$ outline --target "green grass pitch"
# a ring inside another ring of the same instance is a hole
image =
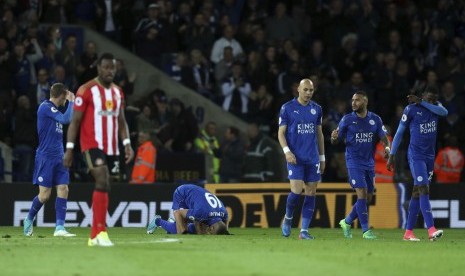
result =
[[[89,228],[73,228],[69,230],[79,236],[72,238],[53,238],[53,228],[34,228],[34,237],[22,237],[22,227],[0,227],[0,275],[131,275],[280,275],[370,275],[374,276],[387,275],[433,275],[437,276],[454,275],[465,275],[465,235],[464,230],[445,229],[444,236],[441,240],[434,242],[427,241],[426,229],[416,230],[417,236],[423,240],[415,243],[402,241],[403,230],[393,230],[375,229],[379,240],[363,240],[359,229],[353,229],[354,239],[345,240],[340,229],[311,229],[311,233],[317,238],[312,241],[302,241],[297,239],[298,232],[295,228],[290,238],[281,237],[280,229],[230,229],[234,235],[224,236],[168,235],[160,228],[152,235],[145,234],[145,228],[109,228],[109,236],[115,244],[113,248],[87,247]]]

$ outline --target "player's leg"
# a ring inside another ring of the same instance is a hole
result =
[[[314,164],[305,165],[304,178],[305,185],[304,186],[304,200],[302,208],[302,214],[301,229],[299,237],[301,239],[313,239],[315,238],[308,233],[308,229],[311,223],[313,216],[315,208],[317,185],[321,181],[320,164],[318,163]]]
[[[282,225],[282,236],[286,237],[290,236],[291,232],[292,222],[294,211],[298,204],[300,199],[300,196],[302,192],[304,184],[303,179],[303,167],[298,165],[288,164],[288,177],[290,181],[290,186],[291,190],[288,196],[286,204],[286,213]]]
[[[408,214],[407,221],[406,230],[404,234],[403,239],[407,241],[421,241],[415,235],[413,231],[413,229],[415,226],[417,222],[418,217],[420,210],[419,195],[420,197],[419,186],[415,184],[412,191],[412,195],[409,203],[408,210]]]
[[[57,196],[55,201],[56,221],[56,226],[54,236],[69,237],[73,237],[77,235],[71,234],[65,229],[64,224],[66,219],[67,201],[69,190],[68,191],[69,177],[69,170],[63,166],[63,164],[60,159],[56,164],[54,171],[55,175],[54,176],[54,181],[59,184],[56,186]]]
[[[46,159],[36,155],[33,177],[33,185],[39,185],[39,193],[33,200],[27,216],[24,220],[23,224],[23,231],[24,235],[29,236],[33,236],[33,222],[37,214],[42,207],[44,203],[48,200],[51,194],[51,190],[53,177],[53,172],[50,168],[46,163]]]
[[[110,189],[110,180],[109,182],[110,175],[107,164],[107,157],[101,150],[95,149],[91,149],[91,150],[84,152],[85,159],[91,174],[95,180],[95,184],[92,199],[92,207],[93,217],[90,237],[88,243],[89,246],[113,246],[113,244],[108,237],[106,230],[106,216],[109,200],[108,193]]]

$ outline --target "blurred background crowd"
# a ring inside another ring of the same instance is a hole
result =
[[[127,109],[129,126],[134,137],[141,130],[150,130],[157,151],[189,152],[198,151],[213,155],[218,160],[215,171],[225,183],[240,180],[261,181],[274,181],[272,167],[250,168],[257,164],[255,152],[264,152],[262,139],[276,139],[280,106],[297,95],[297,85],[302,78],[311,78],[317,88],[313,100],[322,105],[324,113],[323,129],[327,139],[344,114],[351,111],[350,100],[356,90],[365,90],[369,96],[369,109],[379,114],[393,136],[397,127],[408,95],[413,88],[420,90],[426,86],[436,86],[442,103],[450,114],[439,123],[438,150],[450,148],[463,154],[465,142],[464,106],[465,99],[465,0],[414,1],[410,0],[296,0],[282,1],[260,0],[162,0],[156,1],[130,0],[0,0],[0,140],[14,149],[16,164],[13,179],[29,182],[33,163],[33,154],[37,141],[35,116],[37,105],[48,97],[50,84],[63,81],[72,91],[96,75],[95,61],[104,48],[91,41],[83,41],[78,33],[65,31],[64,24],[71,24],[92,28],[147,61],[177,81],[250,124],[248,130],[228,127],[224,133],[216,133],[216,125],[222,118],[205,118],[211,122],[202,129],[194,113],[182,99],[167,97],[166,92],[154,86],[153,92],[141,99],[133,99]],[[327,141],[327,171],[323,181],[346,181],[343,146],[330,146]],[[124,60],[117,60],[115,83],[121,86],[129,100],[138,76],[126,70]],[[395,181],[407,181],[406,165],[399,162]],[[463,155],[459,167],[463,168]]]

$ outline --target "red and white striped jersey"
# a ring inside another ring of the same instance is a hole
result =
[[[101,85],[99,81],[95,78],[82,85],[78,90],[74,105],[74,110],[83,112],[83,116],[80,127],[80,140],[81,150],[84,151],[95,148],[100,149],[108,155],[119,155],[118,140],[118,114],[124,110],[124,94],[120,87],[112,83],[111,88],[106,88]]]

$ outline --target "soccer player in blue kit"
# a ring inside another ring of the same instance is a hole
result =
[[[410,141],[408,151],[408,159],[409,165],[414,181],[414,185],[409,206],[406,231],[404,235],[403,239],[407,241],[420,241],[413,233],[413,228],[416,223],[418,214],[421,210],[428,232],[429,240],[434,241],[443,236],[443,230],[435,229],[429,196],[429,184],[433,174],[436,142],[438,122],[438,116],[447,116],[448,112],[441,104],[437,102],[438,96],[436,89],[432,87],[427,87],[420,98],[415,95],[409,95],[408,98],[409,105],[405,108],[398,128],[393,140],[392,147],[387,166],[390,171],[395,160],[395,155],[401,141],[405,129],[409,128],[410,134]]]
[[[314,85],[310,79],[302,79],[299,84],[298,89],[298,97],[284,104],[281,108],[279,120],[278,139],[286,158],[291,191],[288,196],[286,206],[286,211],[282,225],[282,234],[285,238],[290,236],[294,211],[300,199],[302,191],[304,192],[304,200],[302,210],[301,230],[299,234],[299,239],[308,240],[313,240],[314,238],[308,231],[313,215],[315,207],[315,197],[317,186],[321,179],[321,175],[325,170],[324,138],[321,125],[322,119],[322,110],[321,106],[311,100],[314,93]]]
[[[64,147],[63,149],[63,124],[67,124],[71,121],[74,100],[75,96],[72,92],[66,90],[65,86],[61,83],[56,83],[51,87],[50,94],[50,99],[41,103],[37,112],[37,125],[39,140],[39,145],[36,151],[35,166],[33,176],[33,184],[39,186],[39,194],[34,198],[27,217],[25,218],[23,227],[24,235],[29,236],[33,236],[33,222],[38,212],[49,198],[51,194],[52,187],[56,187],[57,195],[55,204],[56,216],[56,226],[54,236],[69,237],[76,236],[67,231],[64,226],[67,204],[69,177],[69,170],[63,166]],[[66,101],[70,101],[65,113],[61,113],[58,108],[65,105]]]
[[[157,227],[161,227],[170,234],[201,234],[224,235],[228,235],[228,213],[223,203],[214,195],[207,190],[199,186],[191,184],[186,184],[178,187],[173,194],[173,203],[172,208],[174,215],[175,222],[163,220],[157,214],[147,227],[147,233],[152,234]]]
[[[331,136],[331,143],[335,144],[340,141],[344,141],[346,146],[346,152],[345,154],[350,186],[355,189],[357,196],[357,200],[352,209],[351,213],[344,219],[339,222],[340,225],[346,238],[352,238],[351,225],[358,216],[361,225],[364,239],[377,239],[370,228],[369,230],[367,203],[373,193],[375,181],[374,162],[374,153],[377,135],[385,146],[385,157],[387,160],[390,150],[390,144],[386,134],[386,130],[380,117],[367,109],[368,101],[367,94],[363,91],[357,91],[352,98],[352,108],[353,112],[345,115],[341,120],[337,129],[332,131]]]

